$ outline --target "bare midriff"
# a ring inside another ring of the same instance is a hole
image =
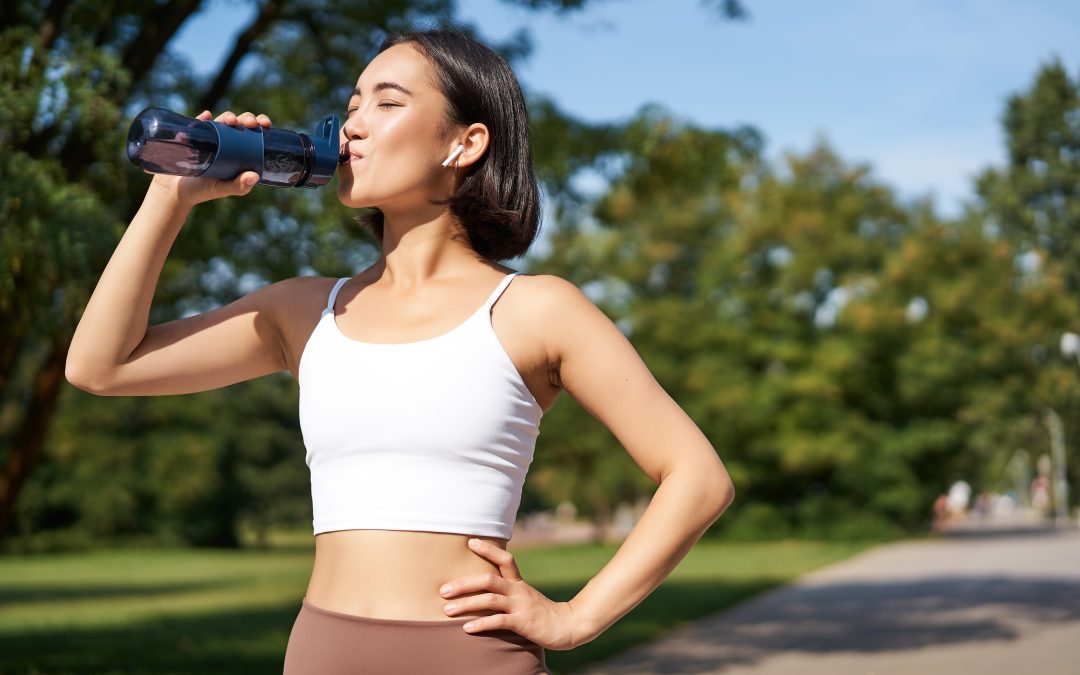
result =
[[[498,566],[469,548],[467,542],[471,536],[487,541],[503,549],[508,545],[505,539],[483,536],[435,532],[380,530],[342,530],[322,533],[315,537],[316,549],[312,575],[304,598],[311,604],[322,609],[371,618],[410,620],[456,620],[498,614],[499,610],[477,610],[449,615],[442,609],[451,600],[439,594],[442,584],[468,576],[490,573],[500,574]],[[454,596],[454,601],[491,591],[482,590]]]

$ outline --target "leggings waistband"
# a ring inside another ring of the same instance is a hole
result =
[[[467,618],[458,618],[443,620],[411,620],[368,617],[339,612],[318,607],[312,604],[304,597],[302,601],[302,607],[308,611],[336,618],[373,625],[396,626],[437,627],[445,627],[460,630],[463,625],[473,619]]]

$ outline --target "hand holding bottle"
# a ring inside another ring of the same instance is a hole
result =
[[[183,176],[155,173],[149,189],[162,191],[170,197],[189,207],[199,203],[225,197],[246,195],[260,178],[256,171],[244,171],[232,179],[218,179],[196,176]],[[258,127],[271,128],[271,119],[264,114],[256,115],[250,112],[245,112],[238,116],[229,110],[219,115],[214,121],[234,126],[242,125],[252,129]],[[203,111],[195,119],[209,121],[213,115],[210,111]],[[182,152],[186,151],[182,145],[176,145],[177,151]]]

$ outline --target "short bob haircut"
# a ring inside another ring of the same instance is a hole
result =
[[[523,95],[515,75],[504,59],[489,47],[462,33],[443,29],[428,29],[401,32],[389,35],[378,49],[380,53],[400,43],[414,44],[433,66],[434,82],[448,101],[446,117],[439,131],[440,136],[450,135],[453,125],[484,124],[489,129],[489,145],[483,156],[467,168],[468,172],[456,191],[448,199],[432,201],[433,204],[448,205],[453,218],[465,229],[472,247],[479,255],[494,261],[510,259],[525,254],[537,235],[540,225],[540,193],[533,166],[529,135],[529,123]],[[372,233],[380,245],[383,241],[384,216],[378,208],[370,208],[357,217],[357,222]]]

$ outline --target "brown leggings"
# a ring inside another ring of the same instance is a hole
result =
[[[544,649],[538,644],[508,629],[468,633],[461,628],[469,619],[427,620],[405,620],[364,617],[322,609],[311,604],[304,598],[290,635],[285,655],[283,675],[342,675],[366,674],[391,675],[486,675],[548,675]]]

